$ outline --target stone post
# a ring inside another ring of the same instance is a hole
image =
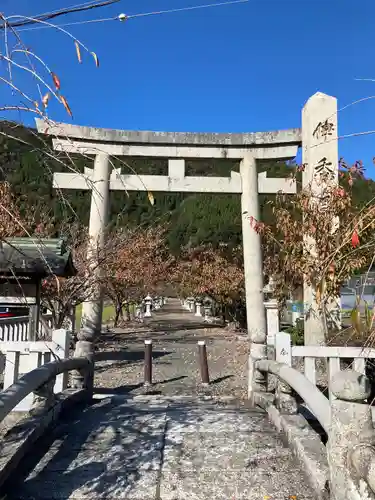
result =
[[[302,180],[303,188],[311,188],[315,198],[314,203],[322,204],[321,196],[327,186],[338,185],[338,148],[337,115],[337,99],[319,92],[309,98],[302,111],[302,140],[303,144],[302,159],[304,170]],[[325,324],[323,315],[318,306],[315,289],[305,283],[304,288],[304,337],[306,345],[317,345],[325,343]],[[315,251],[315,241],[310,235],[304,235],[306,251],[314,255]],[[337,315],[337,308],[341,309],[339,299],[328,305],[328,310]]]
[[[275,404],[282,414],[293,414],[297,413],[297,404],[292,392],[291,387],[285,382],[280,379],[276,382],[275,399]],[[275,336],[275,358],[277,362],[286,364],[291,367],[292,365],[292,357],[291,338],[289,333],[279,332]]]
[[[279,319],[279,315],[278,302],[276,299],[272,299],[263,303],[266,310],[267,328],[267,345],[273,345],[275,340],[275,335],[280,332]]]
[[[375,442],[375,436],[372,419],[371,406],[363,403],[370,393],[370,383],[365,375],[351,370],[337,372],[331,379],[330,388],[336,398],[331,401],[331,423],[328,434],[327,455],[330,472],[330,490],[332,500],[356,500],[360,498],[374,498],[365,494],[368,493],[366,482],[361,478],[366,478],[369,468],[374,472],[375,468],[370,457],[374,458],[375,452],[373,446]],[[362,460],[367,455],[367,461]]]
[[[200,301],[196,301],[195,304],[195,310],[196,308],[195,316],[200,317],[202,316],[201,309],[202,304],[201,303]]]
[[[145,346],[144,368],[144,386],[148,386],[152,385],[152,340],[147,338],[144,342]]]
[[[255,158],[250,153],[241,160],[240,170],[242,182],[241,208],[242,216],[242,224],[244,267],[246,299],[247,327],[250,343],[250,350],[249,371],[254,366],[253,360],[266,358],[266,338],[267,332],[263,293],[263,268],[260,236],[254,228],[255,222],[259,221],[258,188],[258,176]],[[249,388],[249,396],[251,391],[266,391],[266,375],[257,370],[249,376],[249,384],[251,379],[253,386]]]
[[[276,335],[280,332],[279,321],[279,315],[278,302],[275,298],[264,302],[264,305],[266,310],[267,326],[267,358],[271,360],[275,360],[275,343]],[[277,386],[278,380],[276,376],[268,373],[268,392],[272,392]]]
[[[200,340],[202,341],[198,341],[199,363],[200,366],[201,380],[203,386],[208,386],[210,382],[209,375],[209,371],[207,357],[207,353],[206,344],[204,340]]]
[[[145,299],[145,310],[144,317],[151,317],[151,311],[152,299],[150,295],[147,295]]]
[[[105,231],[108,218],[108,214],[110,171],[110,164],[108,154],[102,153],[98,153],[95,159],[93,175],[93,186],[92,190],[89,227],[89,241],[88,256],[91,272],[99,278],[101,273],[100,264],[100,253],[104,250],[105,242]],[[82,321],[83,327],[78,331],[75,356],[87,356],[93,363],[94,357],[94,345],[95,337],[101,333],[103,305],[103,297],[101,287],[97,281],[93,286],[92,295],[89,301],[83,303],[82,314]],[[86,380],[85,385],[90,388],[93,384],[93,381]],[[88,371],[85,376],[93,377],[93,369]]]

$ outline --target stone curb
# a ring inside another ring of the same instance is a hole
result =
[[[293,453],[303,468],[306,478],[316,495],[317,500],[329,500],[329,470],[326,449],[321,440],[319,435],[311,428],[303,416],[299,414],[287,415],[283,415],[272,403],[270,399],[258,393],[256,396],[256,403],[267,411],[270,421],[274,424],[278,431],[282,433]]]
[[[174,396],[144,395],[136,395],[133,399],[137,401],[142,400],[154,400],[158,399],[163,400],[174,400],[201,401],[236,402],[239,400],[231,396],[217,396],[203,395],[198,397],[196,396],[190,396],[178,395]]]
[[[236,404],[240,403],[243,404],[247,402],[231,396],[214,396],[208,395],[196,396],[174,395],[176,396],[152,395],[138,395],[130,396],[132,395],[103,394],[98,392],[93,395],[93,400],[116,399],[131,402],[148,402],[152,403],[161,402],[177,402],[181,401],[192,402],[205,402],[230,403]]]

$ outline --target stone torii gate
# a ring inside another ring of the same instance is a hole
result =
[[[247,323],[253,357],[266,358],[266,321],[263,300],[263,280],[261,242],[260,235],[251,227],[250,218],[259,219],[258,193],[296,193],[296,183],[290,179],[268,178],[265,172],[257,174],[256,160],[285,160],[294,158],[301,143],[301,129],[239,134],[142,132],[92,128],[58,123],[53,125],[37,118],[37,132],[54,136],[53,145],[55,150],[95,156],[94,169],[85,169],[84,173],[54,173],[54,188],[92,190],[89,233],[94,244],[103,245],[108,213],[108,199],[110,190],[166,192],[217,193],[241,193],[242,225],[247,316]],[[110,156],[155,157],[168,158],[168,175],[122,175],[119,168],[111,172]],[[201,177],[185,176],[185,162],[187,158],[198,159],[207,158],[234,159],[240,161],[240,173],[232,171],[230,177]],[[102,298],[94,301],[84,304],[83,315],[87,324],[92,326],[93,334],[101,328]]]

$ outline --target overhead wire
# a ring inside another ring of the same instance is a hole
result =
[[[69,9],[72,9],[94,5],[98,3],[98,0],[90,0],[82,3],[76,4],[75,4],[69,7]],[[48,12],[44,12],[33,17],[39,17],[50,14],[55,14],[53,13],[59,12],[64,9],[59,9],[52,11]],[[119,1],[121,0],[117,0],[115,1]]]
[[[156,11],[145,13],[141,13],[127,16],[129,19],[132,18],[142,17],[147,16],[164,14],[192,10],[206,8],[215,7],[233,4],[246,3],[250,0],[231,0],[224,2],[218,2],[209,4],[199,5],[187,7],[177,8],[164,10]]]
[[[72,22],[60,24],[56,24],[57,27],[67,27],[71,26],[105,22],[114,21],[124,21],[136,18],[157,15],[202,9],[222,6],[243,3],[248,3],[250,0],[228,0],[230,1],[221,2],[177,8],[156,11],[152,11],[143,13],[130,14],[130,15],[123,14],[106,18],[102,18]],[[33,31],[31,30],[54,28],[54,26],[41,25],[28,28],[22,28],[17,31]]]
[[[23,19],[18,21],[12,22],[6,22],[0,26],[1,31],[7,28],[16,28],[32,24],[36,24],[40,21],[48,21],[57,17],[73,13],[81,12],[98,8],[109,6],[120,1],[121,0],[104,0],[100,1],[93,1],[87,2],[70,7],[38,15],[31,18]],[[2,18],[7,21],[6,17]]]
[[[75,4],[69,7],[71,9],[90,6],[92,4],[94,4],[98,2],[94,0],[91,0],[86,2],[78,4]],[[57,13],[64,9],[58,9],[56,10],[50,11],[41,13],[34,16],[35,18],[39,18],[45,16]]]

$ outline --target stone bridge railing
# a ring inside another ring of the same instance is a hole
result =
[[[0,398],[0,425],[24,398],[33,393],[34,397],[33,407],[29,413],[30,417],[24,420],[20,425],[13,428],[10,437],[2,445],[2,451],[0,457],[0,490],[25,456],[33,450],[34,443],[47,429],[52,422],[58,419],[61,412],[73,404],[89,400],[92,396],[92,363],[86,358],[65,359],[48,363],[23,375],[20,379],[1,393]],[[54,394],[54,389],[56,377],[73,370],[73,387],[58,394]]]
[[[54,359],[64,359],[69,357],[69,351],[71,336],[67,330],[64,329],[52,330],[51,341],[16,341],[0,342],[0,371],[3,371],[3,388],[6,389],[13,384],[24,374],[49,362]],[[57,377],[55,387],[55,392],[62,392],[67,386],[67,374],[62,374]],[[31,408],[32,402],[32,394],[23,400],[21,405],[19,405],[13,410],[18,411],[27,411]]]
[[[251,386],[259,387],[259,378],[266,375],[278,378],[274,392],[249,392],[253,403],[264,407],[279,430],[284,432],[290,445],[304,466],[312,486],[320,499],[343,500],[375,500],[375,431],[369,398],[371,391],[370,383],[364,372],[364,358],[374,358],[375,352],[371,349],[364,349],[360,355],[361,348],[344,348],[309,346],[302,346],[298,352],[299,356],[303,355],[301,349],[305,349],[305,357],[328,357],[328,376],[329,400],[308,377],[292,367],[292,350],[288,350],[287,333],[276,334],[275,342],[276,360],[249,358],[249,374]],[[308,424],[302,415],[298,413],[297,399],[302,399],[320,424],[326,435],[327,443],[325,447],[321,438]],[[356,358],[355,369],[340,370],[340,358]],[[309,364],[307,370],[309,374]]]

